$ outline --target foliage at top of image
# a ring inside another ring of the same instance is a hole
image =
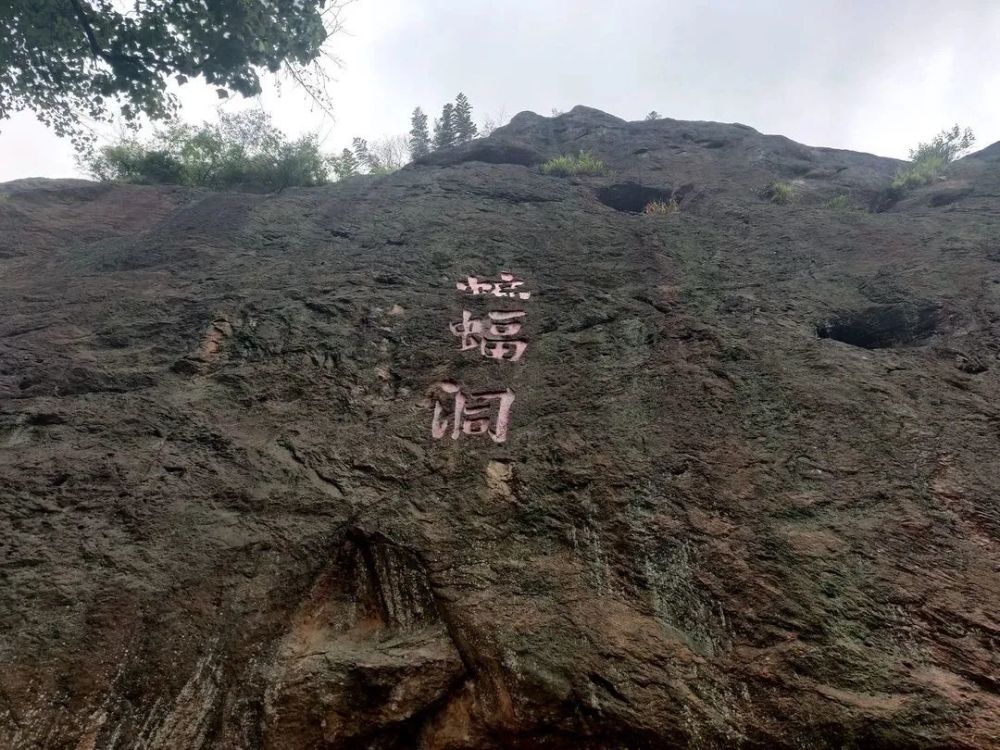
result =
[[[580,175],[601,175],[606,174],[608,170],[604,163],[591,152],[586,151],[576,155],[562,155],[544,162],[541,166],[542,173],[549,175],[561,176]]]
[[[113,180],[149,184],[172,184],[203,187],[274,191],[293,186],[309,186],[323,184],[328,178],[327,162],[313,134],[291,141],[271,123],[270,117],[260,109],[236,114],[221,114],[218,123],[204,123],[199,126],[176,124],[158,130],[150,141],[126,137],[80,158],[81,167],[101,181]]]
[[[785,205],[791,202],[794,194],[793,188],[791,184],[784,182],[773,182],[765,186],[761,194],[766,200],[778,205]]]
[[[217,89],[220,98],[235,92],[249,97],[261,93],[260,75],[265,71],[276,72],[283,68],[315,95],[309,76],[327,38],[339,28],[339,0],[205,0],[201,2],[154,0],[127,4],[108,0],[16,0],[0,3],[0,121],[21,110],[30,109],[60,136],[70,136],[79,148],[91,138],[82,122],[88,118],[108,122],[116,112],[129,124],[142,115],[154,121],[169,119],[178,108],[166,85],[172,79],[182,84],[198,76]]]
[[[956,123],[951,129],[944,129],[929,142],[921,143],[909,151],[911,163],[899,171],[891,183],[891,188],[895,191],[900,192],[930,183],[940,175],[945,166],[969,151],[975,142],[975,135],[970,128],[961,129]]]

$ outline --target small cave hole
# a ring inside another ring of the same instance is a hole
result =
[[[29,416],[26,423],[33,426],[47,426],[65,424],[66,421],[64,417],[55,413],[36,413]]]
[[[636,183],[623,183],[601,188],[596,191],[596,197],[603,204],[615,210],[630,213],[642,213],[644,208],[649,204],[657,201],[668,202],[674,195],[674,191],[670,189],[661,189],[643,186]]]
[[[952,204],[970,195],[973,191],[971,187],[963,187],[961,188],[953,188],[941,191],[931,195],[928,202],[931,207],[941,207]]]
[[[854,312],[839,313],[816,325],[816,331],[819,338],[827,338],[867,349],[877,349],[919,344],[931,336],[937,328],[940,321],[940,310],[937,305],[927,304],[909,304],[878,305]]]

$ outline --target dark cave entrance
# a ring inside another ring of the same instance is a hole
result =
[[[622,183],[600,188],[596,192],[596,197],[603,204],[618,211],[630,213],[642,213],[644,208],[650,203],[659,201],[668,202],[674,195],[674,191],[670,189],[661,189],[643,186],[637,183]]]
[[[816,330],[819,338],[828,338],[867,349],[876,349],[919,344],[934,333],[940,321],[940,308],[932,303],[879,305],[854,312],[840,313],[818,324]]]

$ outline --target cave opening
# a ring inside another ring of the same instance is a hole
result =
[[[655,202],[669,202],[674,196],[674,190],[648,187],[635,183],[622,183],[600,188],[596,192],[596,197],[603,204],[615,210],[628,213],[641,213],[648,204]]]
[[[827,338],[867,349],[877,349],[918,344],[932,335],[938,326],[940,314],[938,306],[930,303],[917,304],[900,304],[878,305],[854,312],[839,313],[817,324],[816,331],[819,338]]]

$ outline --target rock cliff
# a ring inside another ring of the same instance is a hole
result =
[[[891,201],[883,193],[900,162],[870,155],[806,146],[741,125],[667,120],[629,123],[582,106],[554,119],[523,112],[489,138],[433,155],[394,174],[266,195],[94,183],[26,181],[0,187],[0,747],[93,750],[424,748],[1000,748],[1000,143],[954,163],[944,179]],[[605,176],[555,177],[538,169],[546,158],[589,149],[609,166]],[[792,202],[779,206],[763,197],[776,180],[791,186]],[[660,216],[641,213],[655,199],[680,209]]]

